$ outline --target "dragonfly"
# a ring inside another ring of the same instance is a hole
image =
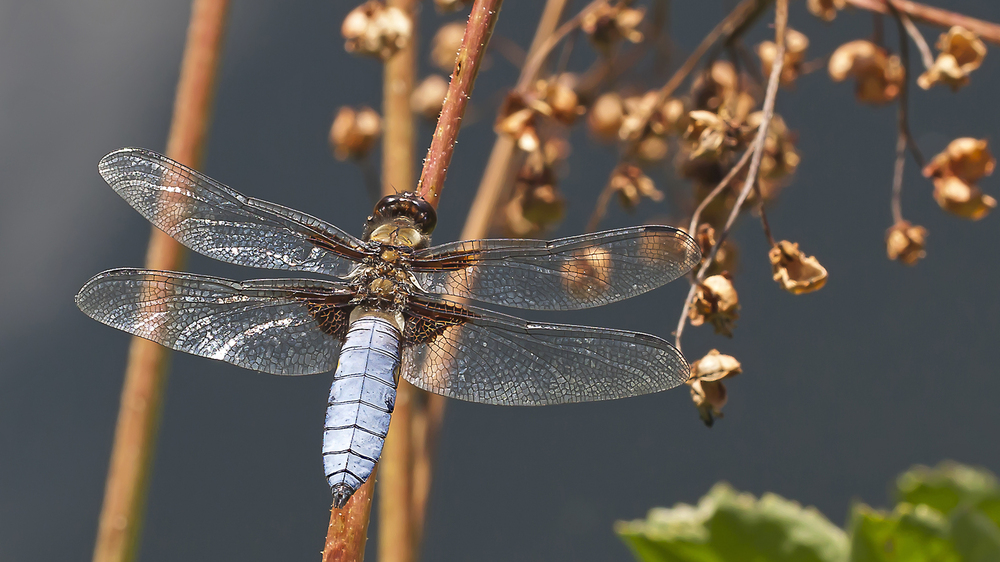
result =
[[[470,300],[528,310],[571,310],[600,306],[645,293],[686,274],[701,259],[698,245],[685,232],[668,226],[638,226],[551,240],[501,239],[466,240],[430,247],[430,237],[437,221],[435,209],[417,194],[408,192],[383,197],[367,219],[360,239],[320,219],[283,206],[247,196],[154,151],[125,147],[102,158],[98,170],[111,187],[154,225],[194,252],[225,262],[254,268],[313,274],[324,278],[233,280],[179,272],[129,268],[107,270],[90,279],[75,297],[80,310],[102,323],[176,350],[275,375],[309,375],[335,370],[324,423],[323,464],[335,507],[340,509],[375,469],[389,428],[399,379],[445,397],[487,404],[533,406],[625,398],[674,388],[689,379],[689,366],[680,351],[661,337],[630,331],[529,321],[466,304]]]

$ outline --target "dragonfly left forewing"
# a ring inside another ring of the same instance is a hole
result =
[[[668,226],[638,226],[547,241],[537,240],[471,240],[442,245],[418,252],[414,257],[411,267],[425,291],[468,298],[509,307],[542,310],[569,310],[600,306],[638,295],[663,285],[687,273],[701,259],[697,244],[684,232]]]
[[[184,245],[208,257],[239,265],[268,269],[312,272],[341,277],[347,275],[365,255],[365,244],[335,226],[316,218],[276,204],[248,197],[198,172],[155,152],[137,148],[126,148],[107,154],[98,165],[100,173],[114,190],[153,224]]]
[[[481,403],[505,405],[540,405],[594,401],[628,397],[657,392],[678,386],[688,379],[689,367],[681,353],[667,341],[652,335],[611,329],[531,322],[439,299],[422,298],[410,302],[403,345],[403,377],[419,388],[448,397]]]
[[[137,269],[118,269],[104,272],[91,279],[77,295],[76,302],[81,310],[98,321],[173,349],[230,363],[241,367],[278,375],[299,375],[325,372],[335,368],[342,341],[347,330],[352,292],[343,284],[313,280],[277,279],[239,282],[193,274]]]

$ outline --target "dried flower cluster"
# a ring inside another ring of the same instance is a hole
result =
[[[886,237],[887,254],[889,259],[898,260],[907,265],[914,265],[919,259],[923,259],[927,255],[924,249],[927,234],[927,230],[921,226],[913,225],[909,221],[902,220],[893,225],[887,232]]]
[[[409,16],[398,8],[385,6],[381,1],[371,0],[350,12],[343,22],[341,32],[346,41],[345,46],[348,52],[374,56],[386,60],[409,42],[413,32],[413,25]]]
[[[894,100],[899,94],[901,86],[905,78],[905,72],[898,56],[888,54],[885,49],[867,40],[855,40],[842,45],[835,50],[828,63],[828,71],[833,80],[839,82],[851,77],[856,80],[856,96],[862,103],[881,104]]]
[[[742,369],[741,363],[731,356],[722,354],[714,349],[691,365],[691,375],[687,383],[690,389],[692,399],[699,412],[700,416],[706,425],[712,427],[715,418],[722,417],[722,408],[726,403],[728,398],[726,388],[722,381],[741,373]]]
[[[937,46],[940,52],[933,65],[917,79],[918,85],[924,89],[929,89],[935,84],[941,83],[950,86],[953,90],[957,90],[969,83],[969,73],[979,68],[986,54],[986,46],[976,34],[959,26],[955,26],[940,36]]]
[[[772,265],[773,279],[785,290],[794,294],[802,294],[811,292],[821,289],[825,284],[828,276],[827,271],[814,257],[803,254],[799,249],[798,244],[787,241],[781,241],[769,251],[769,258]]]
[[[805,61],[805,56],[809,43],[808,37],[802,33],[788,28],[786,36],[786,49],[779,83],[783,86],[791,86],[802,72],[802,65]],[[763,76],[769,76],[778,50],[777,44],[772,41],[764,41],[757,46],[757,54],[761,61]]]
[[[587,34],[591,41],[601,52],[608,54],[619,41],[624,39],[632,43],[640,43],[643,39],[643,34],[637,29],[644,17],[646,11],[642,8],[631,8],[626,1],[616,2],[614,6],[605,1],[600,4],[586,14],[583,19],[581,25],[582,30]]]
[[[953,141],[924,168],[923,172],[926,177],[932,178],[934,186],[934,197],[941,208],[958,216],[972,220],[978,220],[984,217],[997,205],[997,201],[992,197],[983,193],[977,185],[978,180],[993,173],[996,162],[989,150],[987,141],[971,138],[960,138]]]
[[[732,330],[739,315],[739,298],[729,275],[725,274],[718,274],[706,278],[701,284],[697,285],[693,302],[689,312],[690,321],[693,326],[699,326],[707,322],[713,326],[717,334],[732,337]]]
[[[807,7],[812,14],[828,22],[834,20],[838,10],[843,10],[846,5],[846,0],[807,0]]]
[[[414,89],[411,95],[410,102],[411,107],[414,111],[430,121],[436,121],[441,111],[449,86],[447,80],[442,76],[432,74],[423,79]]]

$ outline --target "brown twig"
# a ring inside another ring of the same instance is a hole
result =
[[[946,10],[906,0],[890,0],[896,9],[914,19],[929,24],[941,27],[961,26],[975,33],[985,40],[995,44],[1000,44],[1000,25]],[[847,4],[859,8],[888,15],[890,11],[884,0],[846,0]]]
[[[379,467],[377,464],[368,479],[351,497],[343,509],[332,509],[326,542],[322,558],[323,562],[350,562],[363,560],[367,537],[367,532],[374,486]]]
[[[167,370],[168,350],[147,340],[135,337],[131,341],[109,469],[93,558],[94,562],[124,562],[135,559],[143,516]],[[229,0],[193,0],[191,14],[166,151],[169,157],[194,168],[201,167],[223,38]],[[153,227],[146,257],[146,268],[181,270],[184,260],[183,247],[160,230]]]
[[[500,9],[503,0],[475,0],[469,18],[461,46],[457,55],[455,67],[417,187],[419,195],[436,207],[453,153],[455,144],[471,91]]]
[[[688,231],[691,236],[695,236],[700,220],[700,216],[706,207],[719,195],[725,190],[738,173],[749,161],[753,150],[747,149],[736,164],[732,167],[726,175],[717,185],[699,204],[696,208],[693,214],[690,222]]]
[[[921,54],[923,66],[928,69],[934,64],[934,57],[926,40],[922,34],[913,22],[910,17],[896,10],[894,15],[905,29],[905,31],[913,40]]]
[[[688,294],[685,300],[675,333],[675,346],[681,350],[681,338],[696,288],[703,281],[721,246],[727,237],[743,205],[756,183],[769,127],[773,118],[776,97],[780,81],[780,77],[784,62],[785,44],[785,34],[788,17],[788,0],[776,0],[775,30],[777,49],[771,73],[768,80],[763,108],[763,118],[750,148],[751,156],[747,177],[735,203],[727,218],[725,225],[695,276]]]
[[[769,3],[769,0],[743,0],[721,21],[704,37],[698,46],[688,57],[682,65],[660,89],[656,103],[651,105],[642,117],[633,138],[627,143],[624,152],[630,154],[639,140],[648,122],[655,112],[684,81],[711,47],[723,36],[732,37],[739,30],[743,29],[746,24]]]

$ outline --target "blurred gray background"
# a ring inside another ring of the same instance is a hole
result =
[[[895,140],[895,108],[860,107],[849,84],[833,84],[819,71],[778,96],[778,110],[798,133],[803,165],[769,214],[776,237],[797,241],[831,271],[828,286],[816,294],[793,298],[771,282],[766,243],[754,218],[743,218],[736,232],[743,262],[736,283],[744,305],[734,340],[695,327],[685,333],[685,350],[693,360],[715,347],[742,360],[746,373],[731,382],[726,417],[710,430],[701,425],[685,389],[616,402],[532,409],[450,402],[440,446],[423,552],[426,560],[627,560],[631,556],[611,531],[613,520],[643,516],[649,507],[694,501],[720,478],[756,494],[769,490],[817,507],[841,525],[853,498],[885,506],[889,481],[907,466],[950,458],[1000,471],[997,346],[1000,323],[1000,212],[973,224],[943,213],[930,198],[931,187],[909,162],[904,197],[906,217],[930,230],[928,257],[913,269],[888,261],[883,253]],[[106,186],[95,171],[100,156],[122,146],[164,147],[189,10],[185,1],[0,1],[0,561],[87,560],[91,554],[118,404],[128,336],[86,318],[73,304],[73,294],[89,277],[105,268],[142,265],[149,225]],[[321,468],[321,428],[330,375],[281,379],[198,358],[174,355],[140,558],[145,561],[319,559],[331,501]],[[234,1],[205,171],[245,193],[304,210],[358,233],[370,206],[358,168],[332,159],[325,138],[334,113],[340,104],[379,104],[380,65],[344,54],[338,27],[353,2],[272,2]],[[931,156],[959,135],[997,139],[1000,51],[993,48],[964,91],[914,91],[911,115],[919,144]],[[480,78],[469,126],[463,131],[441,203],[437,242],[457,237],[489,150],[498,88],[512,84],[518,71],[496,54]],[[670,337],[686,290],[683,282],[598,310],[533,317],[638,330]],[[580,232],[614,162],[614,151],[589,144],[578,127],[575,151],[562,184],[571,206],[558,235]],[[826,26],[794,3],[791,24],[812,38],[811,56],[827,55],[840,42],[869,36],[871,16],[846,12]],[[687,53],[735,2],[672,2],[673,40]],[[496,33],[526,46],[542,3],[507,0]],[[672,213],[667,203],[643,206],[634,216],[613,208],[603,226],[625,226]],[[992,21],[1000,21],[1000,3],[983,0],[933,2]],[[191,256],[189,269],[244,279],[262,274]],[[441,17],[427,6],[420,19],[424,30],[465,16]],[[983,180],[983,189],[997,196],[1000,176]],[[764,21],[751,35],[752,43],[772,33]],[[424,125],[419,141],[422,158],[431,131]],[[896,45],[892,21],[886,24],[889,45]]]

